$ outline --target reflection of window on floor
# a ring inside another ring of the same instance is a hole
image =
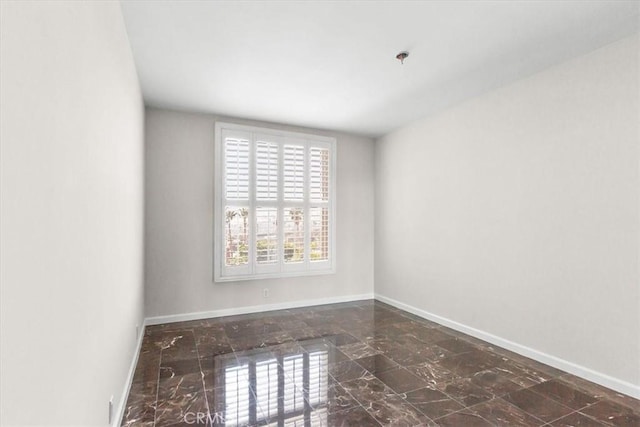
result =
[[[239,366],[225,368],[225,388],[224,392],[225,406],[225,426],[239,426],[250,424],[277,426],[279,420],[285,427],[297,427],[326,425],[327,413],[326,408],[317,408],[327,401],[328,373],[328,355],[326,350],[274,358],[258,362],[250,361]]]

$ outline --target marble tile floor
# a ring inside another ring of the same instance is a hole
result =
[[[362,301],[159,325],[147,327],[121,426],[506,426],[640,426],[640,402],[624,395],[374,300]]]

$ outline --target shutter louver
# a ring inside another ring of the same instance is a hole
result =
[[[304,161],[304,147],[302,146],[284,145],[284,199],[291,201],[302,201],[304,198]]]
[[[233,138],[225,138],[225,166],[226,198],[230,200],[248,200],[249,194],[249,140]]]
[[[277,200],[278,196],[278,145],[270,142],[258,141],[256,147],[256,200]]]
[[[329,199],[329,150],[327,149],[312,147],[310,150],[310,198],[312,202],[327,202]]]

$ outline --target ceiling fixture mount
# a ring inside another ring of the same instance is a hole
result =
[[[396,55],[396,59],[397,59],[403,64],[405,59],[409,56],[409,52],[405,51],[403,51]]]

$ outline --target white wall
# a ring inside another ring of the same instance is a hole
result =
[[[1,395],[0,416],[2,425],[108,425],[108,400],[113,394],[116,407],[121,399],[136,347],[135,326],[143,318],[143,104],[118,2],[1,2],[1,235]]]
[[[373,294],[374,161],[374,142],[367,138],[299,128],[282,127],[286,129],[337,137],[337,273],[333,275],[223,283],[213,283],[213,198],[214,154],[214,116],[153,109],[146,109],[146,147],[145,286],[146,314],[151,317],[230,309],[239,309],[258,305],[285,304],[300,301],[347,297],[356,295]],[[226,121],[256,125],[261,123],[222,118]],[[270,298],[263,298],[263,288],[270,288]]]
[[[402,128],[376,141],[376,293],[611,377],[636,387],[640,385],[639,198],[639,44],[637,35],[615,43]]]

